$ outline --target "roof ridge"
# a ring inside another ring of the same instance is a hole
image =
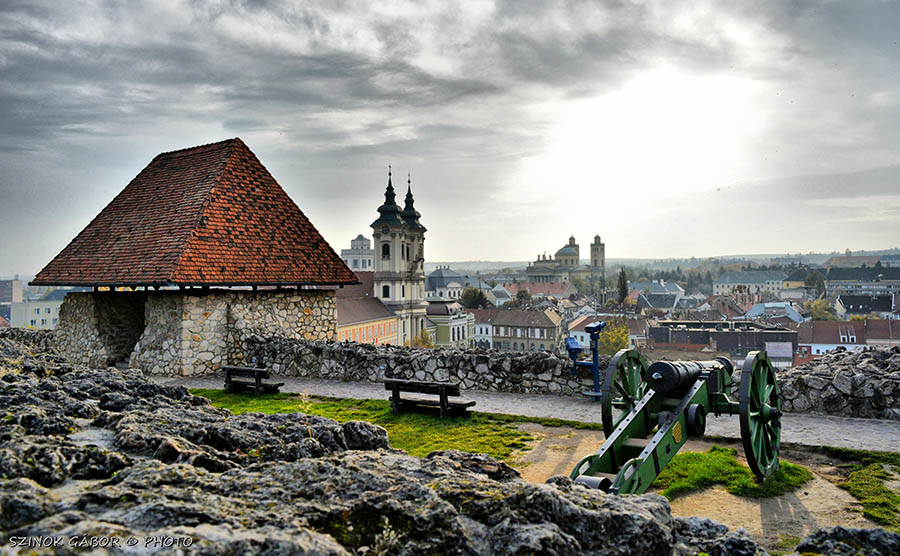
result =
[[[243,143],[243,141],[238,137],[231,138],[190,147],[159,153],[155,158],[176,154],[186,154],[187,151],[203,152],[212,147],[228,143],[238,142]]]

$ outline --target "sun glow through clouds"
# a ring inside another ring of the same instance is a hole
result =
[[[548,147],[543,156],[532,162],[543,183],[551,182],[589,185],[597,199],[616,200],[615,195],[646,198],[669,194],[673,191],[694,191],[714,188],[754,174],[752,145],[765,127],[760,107],[755,105],[763,87],[753,81],[725,76],[691,76],[665,67],[638,76],[617,91],[570,103],[563,109],[548,136]]]

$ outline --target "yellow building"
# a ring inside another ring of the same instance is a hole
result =
[[[336,291],[337,324],[337,340],[342,341],[350,341],[363,343],[400,345],[398,329],[399,325],[399,317],[378,298],[373,295],[373,272],[357,272],[356,275],[360,282],[356,285],[346,286]]]
[[[350,341],[362,343],[398,345],[398,337],[397,333],[399,318],[376,298],[356,298],[352,299],[338,299],[338,320],[337,339],[341,341]]]

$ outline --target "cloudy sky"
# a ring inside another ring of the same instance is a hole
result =
[[[584,252],[595,232],[601,234],[610,257],[653,257],[890,248],[900,245],[900,7],[895,2],[698,2],[646,1],[574,2],[341,2],[197,1],[121,2],[1,0],[0,13],[0,274],[37,272],[159,152],[241,136],[336,250],[369,227],[383,198],[387,164],[393,164],[396,184],[410,173],[422,221],[427,227],[426,260],[524,260],[558,248],[574,233]]]

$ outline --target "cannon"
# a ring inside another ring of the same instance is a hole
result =
[[[765,351],[750,352],[743,362],[738,402],[730,398],[734,365],[729,359],[722,357],[707,361],[661,361],[648,365],[646,359],[636,350],[622,349],[612,358],[600,389],[601,419],[606,439],[598,451],[581,459],[569,475],[574,481],[614,494],[639,494],[645,492],[662,470],[689,438],[703,438],[708,415],[739,415],[741,438],[747,462],[759,481],[766,479],[779,468],[781,400],[774,368]],[[594,353],[595,376],[599,375],[596,341],[591,346]]]

